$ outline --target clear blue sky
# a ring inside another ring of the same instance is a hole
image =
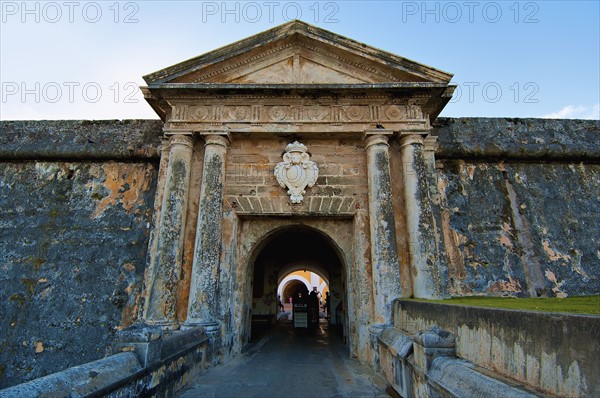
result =
[[[142,76],[270,28],[296,18],[373,46],[454,74],[453,82],[461,87],[441,116],[475,116],[600,118],[600,1],[467,1],[450,2],[390,1],[258,1],[252,2],[174,1],[77,1],[35,2],[1,1],[0,77],[1,85],[0,119],[4,120],[25,119],[110,119],[157,118],[136,87],[144,84]]]

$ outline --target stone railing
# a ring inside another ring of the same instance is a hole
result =
[[[163,334],[162,330],[143,327],[134,327],[118,333],[113,349],[115,353],[102,359],[74,367],[0,391],[0,398],[15,398],[50,396],[110,397],[125,396],[170,396],[213,363],[213,348],[209,338],[204,333],[202,328],[195,328]]]
[[[537,396],[521,388],[510,385],[487,374],[471,362],[460,359],[455,356],[455,338],[453,334],[435,327],[421,332],[414,336],[410,336],[393,327],[385,329],[379,337],[379,351],[380,369],[394,390],[402,397],[453,397],[458,398],[495,397],[528,398]]]
[[[558,314],[471,307],[404,300],[395,300],[394,305],[394,326],[384,329],[378,338],[380,369],[394,389],[403,397],[423,396],[466,397],[492,396],[499,397],[522,397],[548,394],[565,397],[596,397],[600,392],[600,364],[597,359],[600,336],[600,316]]]

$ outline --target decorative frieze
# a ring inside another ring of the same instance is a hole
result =
[[[321,123],[384,122],[398,122],[409,119],[422,119],[423,117],[420,107],[415,105],[364,105],[360,104],[344,105],[333,104],[329,105],[306,105],[302,104],[282,105],[193,105],[182,104],[174,106],[171,121],[178,122],[182,121],[191,122],[219,123],[228,122],[275,123]]]

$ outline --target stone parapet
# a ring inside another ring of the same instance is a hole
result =
[[[44,396],[76,396],[97,397],[148,396],[171,396],[212,363],[213,353],[208,339],[200,328],[189,329],[184,331],[164,332],[159,329],[142,325],[137,325],[119,332],[113,346],[114,354],[99,360],[74,367],[0,391],[0,398],[24,398]]]
[[[432,134],[439,137],[438,141],[439,147],[435,157],[439,159],[462,158],[498,159],[579,160],[600,160],[600,122],[596,120],[534,119],[500,118],[438,118],[433,127]]]
[[[504,381],[500,375],[481,369],[471,362],[456,357],[454,349],[455,340],[453,334],[436,327],[421,331],[411,336],[394,327],[390,327],[383,330],[378,337],[381,366],[381,371],[393,389],[402,397],[455,398],[501,397],[519,398],[539,396],[526,390],[524,386]]]
[[[502,118],[438,118],[433,126],[432,135],[437,136],[439,147],[436,151],[436,158],[488,158],[541,159],[600,159],[600,145],[597,140],[600,133],[600,123],[596,120],[532,119]],[[158,120],[106,120],[0,121],[0,159],[94,159],[159,158],[160,139],[164,122]]]
[[[0,121],[0,159],[5,160],[57,160],[142,159],[159,159],[159,153],[163,123],[159,120],[55,120],[51,121]]]
[[[600,324],[600,316],[534,312],[464,306],[405,300],[395,300],[394,305],[394,327],[407,335],[421,335],[415,338],[415,364],[424,371],[432,372],[440,359],[428,354],[428,347],[431,355],[437,349],[439,356],[453,356],[451,352],[445,353],[439,350],[450,348],[441,334],[428,332],[424,334],[420,331],[436,326],[456,336],[456,356],[478,367],[484,368],[486,373],[492,372],[501,377],[507,377],[534,390],[553,395],[569,397],[596,397],[600,391],[600,366],[597,359]],[[427,357],[418,360],[418,347]],[[447,372],[439,368],[437,374],[447,376]]]

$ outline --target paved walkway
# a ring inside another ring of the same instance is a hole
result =
[[[383,378],[377,375],[368,367],[349,357],[347,348],[334,333],[328,333],[327,326],[323,319],[321,325],[316,331],[295,330],[286,322],[280,324],[257,342],[252,344],[245,353],[223,365],[210,369],[195,380],[176,396],[183,398],[208,397],[234,398],[239,397],[282,398],[345,397],[357,398],[372,397],[390,397],[385,391],[386,384]]]

